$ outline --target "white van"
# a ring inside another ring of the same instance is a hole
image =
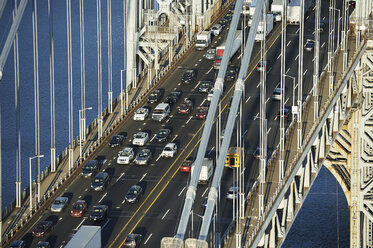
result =
[[[171,109],[170,110],[170,105],[167,103],[161,103],[157,105],[153,111],[152,115],[152,119],[154,120],[161,121],[165,119],[170,113]]]

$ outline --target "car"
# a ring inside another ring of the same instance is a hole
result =
[[[125,137],[126,136],[122,135],[116,134],[118,135],[114,135],[109,142],[109,147],[120,147],[123,143],[125,139]]]
[[[282,110],[284,110],[283,113],[284,111],[283,115],[284,113],[284,117],[287,121],[290,117],[291,119],[291,112],[289,107],[285,106],[286,107]],[[279,121],[281,115],[281,111],[279,111],[276,117]]]
[[[181,90],[177,90],[175,91],[171,91],[166,98],[165,103],[172,104],[177,102],[181,96],[182,95],[182,91]]]
[[[214,89],[212,88],[209,92],[207,96],[207,101],[211,101],[213,96]]]
[[[222,31],[222,26],[219,24],[214,24],[211,29],[211,33],[215,36],[218,36]]]
[[[307,39],[306,44],[304,46],[305,51],[310,52],[312,52],[314,47],[314,41],[312,40]]]
[[[349,0],[348,2],[348,6],[352,8],[355,8],[356,4],[356,1],[354,0]]]
[[[134,138],[132,142],[133,145],[142,146],[144,146],[149,139],[149,134],[147,132],[143,132],[141,131],[134,135]]]
[[[107,216],[108,206],[106,205],[98,205],[94,207],[94,208],[90,214],[89,219],[92,221],[101,221],[105,220]]]
[[[81,174],[84,178],[87,178],[92,176],[97,172],[98,168],[98,161],[96,160],[89,160],[85,166],[83,168]]]
[[[124,243],[124,247],[139,247],[140,243],[141,243],[142,239],[143,238],[141,234],[132,234],[132,233],[128,235]]]
[[[173,158],[177,151],[177,149],[178,149],[176,144],[174,143],[168,143],[164,148],[161,154],[162,157],[170,158],[169,157]]]
[[[133,119],[136,121],[144,121],[147,117],[149,114],[149,110],[150,109],[146,108],[141,107],[143,108],[138,108],[135,113]]]
[[[105,172],[99,172],[94,179],[91,184],[91,188],[96,191],[103,191],[105,188],[109,183],[109,174]]]
[[[147,100],[150,103],[155,103],[159,101],[160,101],[160,100],[162,96],[162,92],[159,90],[153,90],[155,91],[151,92]]]
[[[82,217],[84,213],[87,209],[87,204],[85,200],[77,200],[73,205],[71,212],[70,210],[70,215],[73,217]]]
[[[228,18],[224,17],[223,18],[219,20],[219,24],[223,27],[224,27],[228,24],[229,20]]]
[[[226,199],[229,200],[237,199],[238,197],[238,187],[231,186],[233,187],[230,187],[226,195]]]
[[[125,147],[125,148],[121,150],[118,154],[117,160],[117,164],[129,164],[135,157],[135,153],[133,148],[131,147]]]
[[[202,93],[208,93],[213,87],[213,85],[212,81],[204,80],[206,81],[200,81],[199,84],[198,91]]]
[[[190,114],[193,109],[193,102],[189,99],[185,98],[187,99],[184,99],[183,103],[180,104],[177,109],[179,114]]]
[[[258,159],[261,158],[261,148],[258,146],[254,152],[253,154],[254,158]]]
[[[204,197],[202,200],[201,205],[201,209],[204,211],[206,208],[208,200],[208,197]]]
[[[280,87],[276,87],[273,92],[272,97],[273,100],[281,100],[281,91],[282,91]]]
[[[57,197],[54,201],[51,206],[51,212],[62,212],[67,205],[68,205],[69,199],[68,197]]]
[[[143,188],[141,186],[137,185],[132,185],[125,196],[125,201],[132,203],[135,202],[139,201],[139,200],[143,193]]]
[[[51,221],[42,221],[38,223],[32,232],[32,236],[35,237],[43,237],[52,230],[53,226],[53,222]]]
[[[234,66],[229,66],[227,70],[225,76],[225,80],[229,82],[231,82],[235,80],[237,76],[238,68]]]
[[[161,102],[163,103],[159,103],[154,109],[152,115],[152,120],[161,122],[162,121],[169,116],[169,115],[171,111],[171,107],[169,103]]]
[[[325,22],[320,22],[319,28],[320,32],[323,32],[327,30],[327,26]]]
[[[156,136],[155,135],[155,139],[159,142],[163,142],[167,140],[171,135],[172,131],[170,129],[164,128],[165,129],[160,129]]]
[[[196,118],[199,119],[205,119],[207,116],[208,111],[208,107],[200,106],[202,107],[198,107],[197,109]]]
[[[266,69],[267,63],[266,59],[265,61],[261,61],[257,64],[256,69],[257,71],[262,72],[260,71],[265,71]]]
[[[205,55],[205,58],[209,60],[214,60],[216,55],[216,49],[214,48],[212,49],[208,49]]]
[[[39,241],[36,247],[39,248],[50,248],[51,247],[49,242],[45,241]]]
[[[191,166],[193,162],[194,161],[188,160],[184,160],[186,161],[183,161],[180,167],[180,172],[191,172]]]
[[[190,70],[185,71],[184,74],[183,74],[181,79],[182,83],[184,83],[189,84],[194,82],[196,75],[196,74],[195,70],[190,69]]]
[[[26,247],[26,245],[25,241],[21,240],[17,240],[13,241],[10,245],[9,248],[22,248]]]
[[[141,165],[145,165],[151,160],[152,154],[150,150],[151,149],[142,149],[137,155],[134,161],[136,163],[134,164]]]

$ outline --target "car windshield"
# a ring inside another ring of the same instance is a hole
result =
[[[192,77],[192,72],[186,71],[188,72],[185,72],[183,76],[186,77]]]
[[[122,151],[120,154],[120,156],[129,156],[131,154],[130,151],[126,150],[127,151]]]
[[[145,113],[145,109],[139,109],[135,112],[138,114],[144,114]]]
[[[103,212],[103,209],[99,208],[98,208],[94,209],[95,214],[96,213],[100,213]]]
[[[144,138],[145,136],[145,134],[141,133],[140,133],[136,135],[135,138],[140,139],[140,138]]]
[[[45,229],[46,225],[42,224],[38,224],[36,228],[37,229]]]
[[[85,169],[90,170],[94,168],[94,167],[90,165],[86,165],[85,168]]]
[[[55,199],[54,204],[61,204],[64,203],[60,200],[56,200]]]
[[[135,195],[139,193],[137,189],[135,188],[131,188],[128,193],[132,195]]]
[[[188,161],[184,161],[182,164],[182,166],[187,167],[191,166],[190,165],[190,162]]]
[[[180,108],[186,108],[188,106],[184,103],[183,102],[180,106]]]
[[[113,136],[112,139],[112,141],[119,141],[119,136]]]
[[[72,207],[75,209],[76,209],[80,210],[84,208],[83,204],[76,204]]]
[[[172,151],[172,147],[165,147],[164,150],[167,151]]]
[[[205,88],[210,86],[211,85],[207,82],[205,82],[201,84],[202,85],[200,86]]]
[[[209,50],[208,49],[207,54],[215,55],[215,50]]]
[[[201,109],[198,109],[198,113],[205,113],[207,111],[203,108],[199,108]]]
[[[155,97],[158,95],[158,92],[152,92],[150,95],[150,96]]]
[[[142,151],[141,153],[140,151],[139,157],[141,158],[145,158],[149,156],[148,152],[146,151]]]
[[[94,182],[97,183],[103,182],[103,179],[101,178],[96,178],[95,177]]]
[[[160,130],[159,133],[161,135],[166,135],[167,133],[167,131],[165,130]]]

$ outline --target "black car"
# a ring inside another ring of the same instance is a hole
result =
[[[287,120],[291,119],[291,113],[290,108],[285,106],[283,113],[284,113],[284,118]],[[281,116],[281,112],[279,111],[276,117],[278,120],[279,120]]]
[[[83,177],[87,178],[93,176],[96,172],[98,168],[98,161],[96,160],[89,160],[87,164],[83,167],[81,174]]]
[[[186,83],[188,84],[193,83],[194,79],[195,81],[196,74],[195,70],[188,70],[186,71],[185,71],[181,79],[182,83]]]
[[[239,68],[235,67],[231,66],[232,67],[228,67],[228,69],[227,69],[225,77],[226,81],[234,81],[236,79],[237,75],[237,69]]]
[[[213,85],[212,81],[200,81],[198,89],[199,92],[203,93],[207,93],[212,89]]]
[[[124,243],[124,247],[139,247],[140,243],[141,243],[142,239],[143,238],[141,234],[129,234],[126,239]]]
[[[228,23],[230,20],[229,18],[223,17],[219,22],[219,24],[223,27],[225,27]]]
[[[165,102],[171,104],[176,103],[178,101],[182,94],[182,91],[181,90],[177,90],[175,91],[171,91],[166,98]]]
[[[319,28],[320,32],[323,32],[327,30],[327,26],[325,22],[320,22]]]
[[[125,199],[126,201],[131,203],[139,201],[139,200],[143,193],[143,190],[141,186],[137,185],[133,185],[128,191],[126,195],[125,194]]]
[[[51,247],[49,242],[43,241],[45,242],[40,241],[39,243],[38,241],[37,248],[50,248]]]
[[[97,205],[90,214],[90,220],[95,221],[103,221],[107,216],[108,206],[106,205]]]
[[[90,187],[96,191],[103,191],[105,187],[109,184],[109,177],[108,173],[104,172],[99,172],[94,179]]]
[[[14,241],[13,241],[9,247],[12,248],[22,248],[26,247],[26,243],[24,241],[20,240],[16,240]]]
[[[148,102],[150,103],[154,103],[158,102],[161,98],[162,96],[162,92],[159,90],[153,90],[155,91],[151,92],[148,98]]]
[[[307,40],[305,45],[304,46],[305,51],[310,52],[312,52],[314,47],[314,41],[312,40]]]
[[[47,233],[48,233],[52,230],[53,226],[53,222],[51,221],[42,221],[38,223],[32,232],[32,236],[35,237],[43,237],[47,235]]]
[[[160,129],[155,138],[158,142],[162,142],[167,140],[171,135],[171,130],[169,129]]]
[[[208,197],[204,197],[202,200],[201,204],[201,208],[203,212],[204,212],[204,211],[206,208],[208,200]]]
[[[125,139],[126,138],[122,135],[121,135],[117,134],[119,135],[114,135],[111,139],[109,143],[109,146],[112,147],[118,147],[122,145]]]

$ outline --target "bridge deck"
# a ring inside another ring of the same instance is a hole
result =
[[[245,211],[245,218],[240,221],[240,225],[242,236],[242,244],[249,244],[254,240],[255,236],[260,230],[264,220],[259,218],[259,184],[256,184],[252,191],[248,196]],[[267,162],[266,180],[264,188],[264,195],[265,217],[269,212],[277,197],[277,193],[281,190],[283,185],[279,185],[279,154],[278,149],[273,153],[271,159]],[[285,142],[284,167],[284,175],[283,183],[288,178],[293,170],[299,156],[302,152],[298,152],[297,145],[297,133],[298,125],[295,119],[286,131]],[[303,103],[302,121],[303,135],[302,140],[304,144],[312,135],[313,129],[318,123],[314,123],[314,97],[310,94]],[[328,103],[329,89],[329,73],[325,70],[320,77],[319,86],[319,112],[321,117],[322,112],[326,110]],[[343,73],[343,53],[339,51],[335,56],[334,69],[335,83],[341,78]],[[350,37],[348,43],[348,63],[356,52],[355,37]],[[236,247],[236,240],[235,235],[232,235],[228,242],[227,247]],[[300,206],[297,205],[294,214]],[[257,170],[255,167],[250,170]],[[313,179],[316,175],[312,175]],[[257,173],[250,173],[253,174],[257,175]]]

